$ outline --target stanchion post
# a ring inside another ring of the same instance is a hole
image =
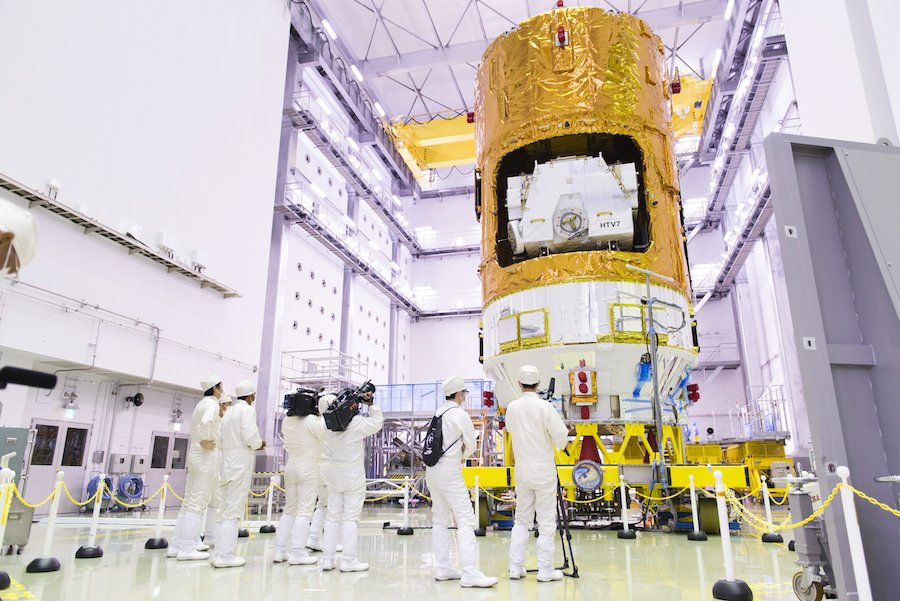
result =
[[[85,558],[99,558],[103,557],[103,549],[95,543],[99,524],[100,511],[102,506],[102,499],[106,474],[102,472],[99,477],[99,484],[94,499],[94,503],[91,523],[87,545],[80,547],[76,552],[75,557],[80,559]]]
[[[474,532],[476,537],[482,537],[486,535],[486,531],[480,524],[480,491],[479,476],[475,474],[474,483],[474,505],[475,527]]]
[[[2,469],[0,469],[0,554],[2,554],[3,548],[2,542],[4,538],[8,516],[7,509],[10,504],[11,499],[9,497],[13,494],[12,487],[12,480],[16,473],[8,467],[8,461],[17,454],[13,452],[2,457]],[[0,590],[5,590],[9,588],[11,584],[11,579],[6,571],[0,571]]]
[[[620,475],[620,491],[621,517],[623,529],[619,531],[617,535],[619,539],[636,539],[636,531],[629,529],[628,516],[628,511],[629,499],[626,487],[624,475]]]
[[[848,480],[850,473],[848,466],[839,466],[836,471],[837,475],[841,478],[843,485],[840,491],[841,502],[845,520],[853,570],[856,583],[857,597],[860,601],[869,601],[873,599],[858,520],[853,498],[854,494],[850,488]]]
[[[155,534],[152,538],[148,539],[145,544],[145,549],[164,549],[168,548],[168,541],[162,537],[162,526],[166,505],[166,499],[168,487],[169,474],[163,476],[163,482],[160,497]]]
[[[270,484],[267,497],[267,513],[266,524],[260,527],[259,533],[272,533],[276,532],[276,528],[272,523],[273,496],[277,477],[273,474],[270,478]]]
[[[64,476],[64,472],[60,471],[56,473],[53,497],[51,503],[44,543],[41,557],[36,558],[30,562],[26,568],[26,573],[40,573],[58,571],[60,568],[60,563],[58,559],[50,555],[52,546],[52,542],[58,510],[60,499],[60,492]],[[99,485],[102,492],[102,481]]]
[[[700,542],[709,540],[706,533],[700,530],[699,523],[696,492],[694,480],[692,473],[689,477],[689,482],[691,506],[693,530],[688,533],[688,540]]]
[[[716,483],[715,487],[720,536],[723,550],[725,579],[717,581],[712,588],[713,598],[724,601],[753,601],[753,595],[749,585],[744,581],[735,579],[730,534],[730,530],[727,512],[725,487],[722,481],[722,474],[721,470],[715,470],[714,475]]]
[[[404,536],[413,535],[413,530],[410,526],[409,510],[410,500],[410,481],[408,475],[404,480],[404,500],[403,523],[403,527],[398,529],[398,535]]]
[[[768,524],[773,524],[769,491],[767,483],[767,479],[765,475],[760,475],[762,495],[764,502],[766,520]],[[783,538],[781,534],[776,532],[767,532],[762,535],[762,542],[767,543],[783,543]]]

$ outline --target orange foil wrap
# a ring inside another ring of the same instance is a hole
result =
[[[543,285],[592,280],[643,281],[644,276],[625,268],[628,263],[674,278],[678,289],[691,296],[684,247],[684,233],[680,216],[680,198],[674,158],[668,83],[665,79],[662,41],[639,19],[631,15],[608,13],[596,7],[561,8],[527,19],[511,31],[498,37],[486,50],[476,76],[475,96],[477,163],[482,175],[482,279],[484,304],[512,292]],[[499,162],[507,153],[537,141],[564,135],[584,133],[624,134],[634,139],[643,154],[643,181],[650,222],[651,246],[644,252],[608,251],[580,251],[530,259],[503,268],[498,264],[496,252],[497,210],[496,181]],[[556,46],[558,27],[568,33],[568,45]]]

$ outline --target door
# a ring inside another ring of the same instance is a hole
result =
[[[27,474],[27,501],[32,502],[43,500],[50,492],[54,484],[57,471],[62,470],[64,474],[64,480],[72,496],[78,500],[83,500],[88,446],[90,441],[91,428],[90,424],[85,424],[48,420],[32,420],[32,427],[36,433]],[[71,503],[63,492],[59,506],[59,513],[73,513],[78,511],[78,507]],[[35,510],[35,516],[43,516],[49,514],[49,504],[40,507]]]
[[[162,485],[164,476],[169,475],[169,483],[179,496],[183,496],[186,482],[186,464],[189,436],[161,431],[153,431],[151,435],[151,454],[150,465],[145,478],[145,489],[148,495],[153,493]],[[166,507],[178,507],[181,502],[172,495],[167,495]],[[150,506],[158,506],[155,500]]]

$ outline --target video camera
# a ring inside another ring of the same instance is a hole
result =
[[[297,416],[301,417],[311,415],[319,415],[318,406],[318,400],[321,389],[316,390],[305,388],[300,388],[295,392],[285,395],[283,406],[287,411],[287,417]]]
[[[359,413],[359,405],[364,402],[363,395],[370,392],[374,393],[375,387],[369,380],[356,389],[346,388],[340,392],[336,399],[332,402],[323,414],[326,426],[329,430],[337,432],[345,431],[353,418]]]

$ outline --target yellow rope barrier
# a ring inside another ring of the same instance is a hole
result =
[[[66,484],[63,480],[62,485],[63,490],[67,497],[70,502],[75,505],[80,507],[85,506],[93,502],[98,501],[98,495],[102,494],[103,487],[98,487],[97,492],[92,496],[85,501],[81,502],[74,499]]]
[[[275,485],[271,484],[270,485],[270,486],[262,492],[260,493],[256,493],[251,490],[250,491],[250,495],[257,498],[266,496],[273,487]]]
[[[165,485],[168,489],[171,494],[177,499],[183,503],[184,502],[184,498],[178,495],[169,483],[167,482]]]
[[[19,490],[17,485],[13,482],[13,491],[16,497],[26,507],[34,509],[42,506],[50,502],[57,493],[61,485],[56,485],[53,490],[49,496],[39,503],[35,504],[31,504],[26,501],[22,496]]]
[[[636,495],[641,498],[657,502],[663,501],[670,500],[682,494],[690,488],[686,487],[678,491],[671,495],[664,497],[654,497],[651,495],[645,495],[639,492],[637,489],[633,488],[626,483],[626,488],[633,490]]]
[[[500,502],[508,503],[512,503],[515,502],[508,499],[504,499],[500,497],[495,496],[488,492],[487,491],[487,490],[482,488],[481,490],[483,491],[486,496]]]
[[[0,523],[6,524],[12,503],[13,493],[12,488],[13,484],[10,480],[3,490],[3,500],[2,514],[0,514]]]
[[[286,490],[280,486],[276,485],[274,485],[275,489],[280,490],[282,493],[286,493]]]
[[[409,485],[410,490],[417,495],[429,501],[432,501],[432,498],[426,495],[420,491],[416,489],[411,485]]]
[[[780,502],[775,500],[773,496],[770,493],[769,497],[770,501],[774,504],[780,506],[784,506],[788,499],[788,495],[786,491]]]
[[[104,483],[104,487],[110,495],[111,500],[122,507],[129,508],[137,508],[142,507],[161,494],[167,484],[159,488],[154,494],[138,503],[134,504],[127,503],[116,497],[108,486]]]
[[[393,492],[383,496],[370,499],[365,499],[365,502],[375,502],[386,499],[387,498],[395,496]]]

